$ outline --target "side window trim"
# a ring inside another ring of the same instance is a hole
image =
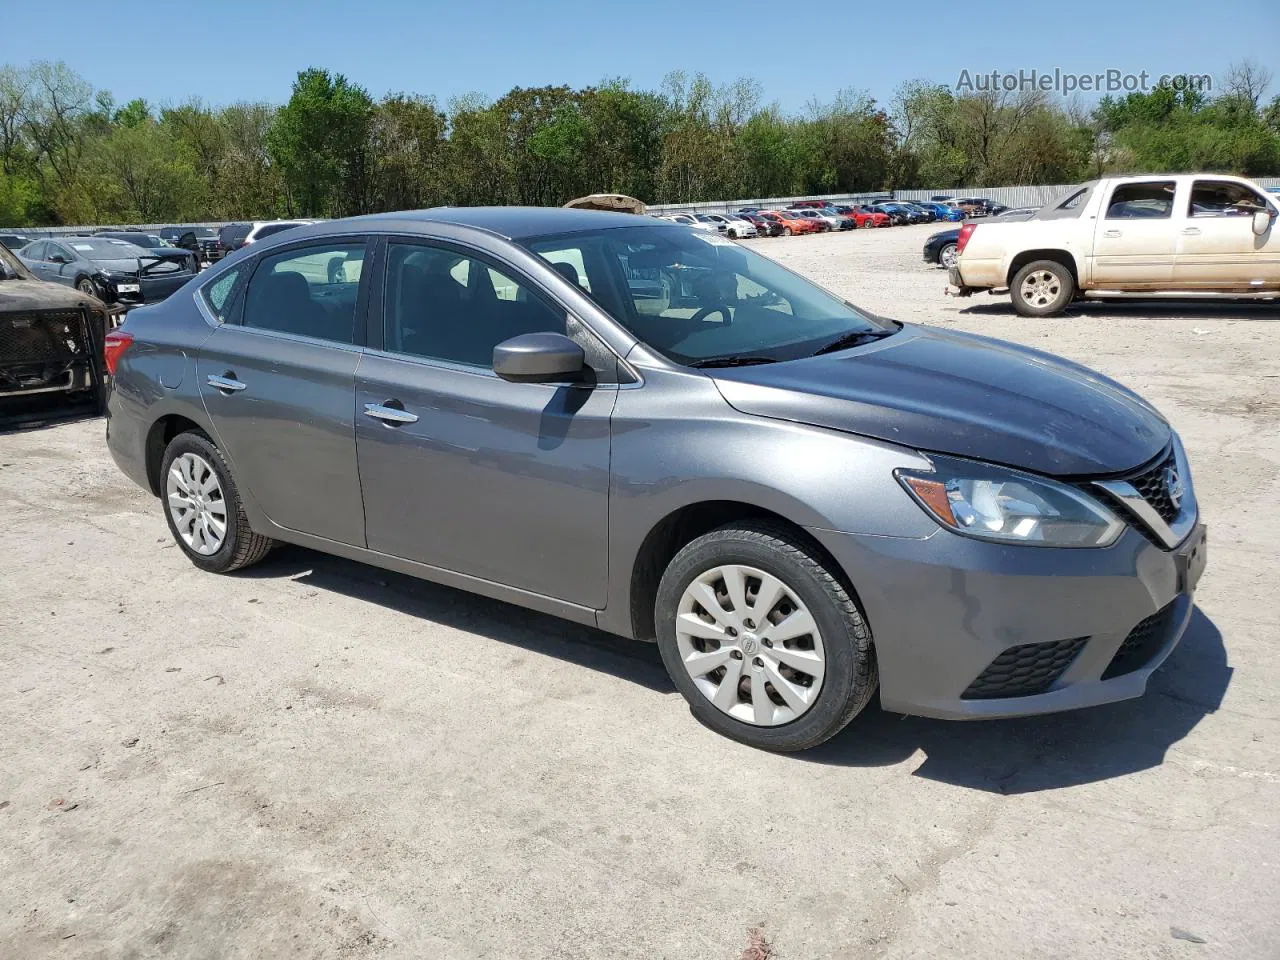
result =
[[[309,237],[304,240],[276,245],[246,260],[245,275],[231,295],[235,298],[233,313],[226,318],[225,324],[238,326],[255,334],[359,351],[365,348],[365,325],[361,319],[367,309],[372,275],[369,268],[376,265],[369,257],[375,248],[374,237],[367,234],[338,234],[325,237]],[[332,245],[365,244],[365,255],[353,317],[352,342],[346,342],[245,325],[244,318],[245,292],[265,260],[312,247],[324,248]]]

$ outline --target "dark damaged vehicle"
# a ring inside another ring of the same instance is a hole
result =
[[[63,284],[109,304],[132,306],[162,301],[189,280],[195,273],[190,257],[184,255],[181,262],[157,256],[145,249],[121,240],[92,236],[73,236],[47,240],[37,240],[22,248],[18,255],[38,279]]]
[[[0,244],[0,427],[66,416],[101,414],[105,397],[104,333],[110,325],[108,311],[101,302],[78,291],[38,280],[8,248]]]
[[[169,244],[158,235],[135,231],[115,231],[104,230],[95,232],[94,237],[115,240],[134,245],[144,249],[146,253],[162,260],[178,264],[192,273],[199,272],[201,257],[196,251],[183,247]]]

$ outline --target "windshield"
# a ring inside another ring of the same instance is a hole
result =
[[[119,240],[103,238],[75,238],[65,241],[65,245],[71,248],[78,256],[92,260],[135,259],[133,258],[148,256],[147,251],[131,243]]]
[[[571,265],[581,287],[637,338],[674,361],[686,364],[717,358],[745,356],[767,360],[787,360],[806,356],[848,334],[892,332],[898,327],[870,317],[771,260],[721,237],[674,226],[613,228],[524,241],[527,247],[551,263]]]

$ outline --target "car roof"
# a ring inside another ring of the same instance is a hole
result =
[[[635,214],[553,207],[514,207],[447,207],[378,214],[327,222],[302,229],[317,233],[339,232],[354,233],[374,229],[403,229],[418,224],[442,223],[476,228],[512,240],[544,235],[623,227],[661,226],[651,218]],[[301,234],[291,233],[295,238]]]

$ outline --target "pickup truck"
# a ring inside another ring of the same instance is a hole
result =
[[[1024,222],[965,224],[957,240],[958,261],[949,270],[948,294],[966,297],[976,291],[1009,292],[1016,311],[1023,316],[1042,317],[1059,313],[1077,298],[1280,299],[1280,197],[1240,177],[1206,174],[1172,175],[1110,177],[1085,183]]]

